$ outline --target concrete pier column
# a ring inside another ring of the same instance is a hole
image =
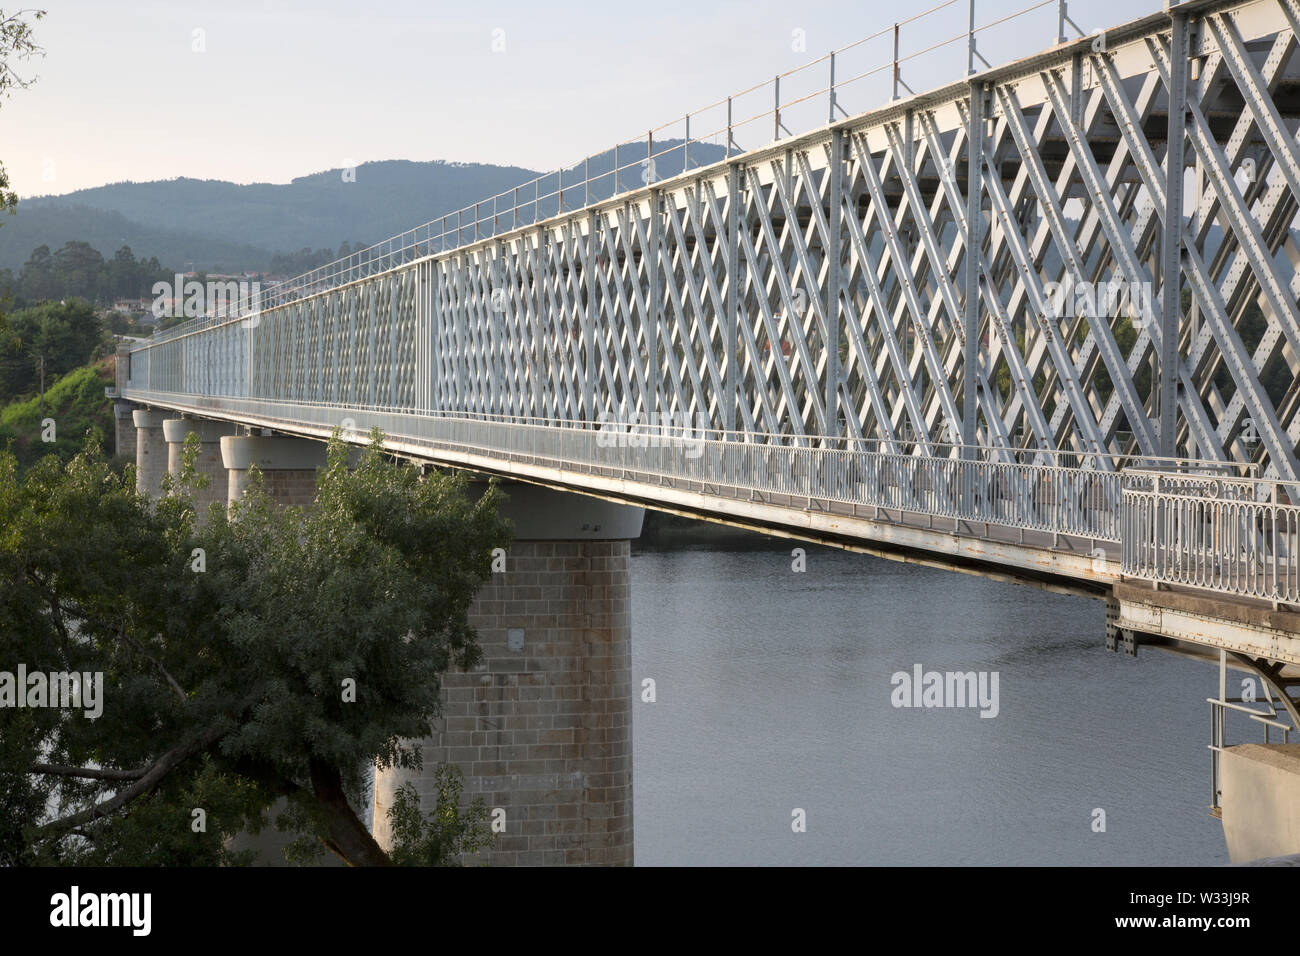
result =
[[[221,467],[226,476],[226,483],[218,494],[224,494],[227,506],[239,500],[248,486],[250,467],[255,464],[263,474],[265,492],[276,504],[311,506],[315,496],[318,467],[326,464],[327,446],[324,442],[285,436],[237,435],[219,435]],[[294,836],[276,830],[273,821],[287,809],[287,800],[281,797],[265,815],[263,830],[255,836],[245,832],[230,837],[228,845],[236,851],[254,851],[253,866],[287,866],[284,851]],[[333,854],[324,853],[319,860],[319,865],[332,867],[343,865]]]
[[[113,406],[115,430],[114,439],[114,454],[135,461],[137,453],[137,435],[133,415],[136,407],[133,403],[124,401],[115,401]]]
[[[514,522],[516,539],[505,555],[505,566],[478,594],[469,613],[483,651],[482,664],[471,672],[448,672],[443,679],[443,713],[431,738],[422,742],[424,769],[376,771],[373,833],[383,847],[392,845],[387,815],[395,790],[409,781],[417,787],[426,812],[436,804],[432,775],[440,763],[454,763],[464,775],[466,801],[482,796],[488,808],[505,810],[505,829],[477,861],[494,865],[633,864],[631,720],[630,541],[640,534],[643,509],[521,484],[509,486],[505,514]]]
[[[1246,744],[1223,748],[1220,758],[1220,780],[1223,829],[1231,862],[1239,863],[1300,853],[1300,744]]]
[[[197,434],[201,443],[196,465],[197,472],[210,478],[208,486],[194,493],[196,511],[200,516],[208,512],[209,504],[217,500],[225,507],[228,495],[228,474],[223,462],[220,444],[221,438],[235,435],[238,426],[231,423],[210,420],[183,418],[172,418],[163,422],[163,430],[168,449],[168,473],[174,476],[179,474],[182,452],[185,439],[191,433]]]
[[[135,409],[132,414],[136,432],[137,489],[156,498],[160,493],[162,476],[166,473],[168,457],[167,446],[163,432],[163,422],[175,414],[153,409]]]
[[[222,463],[228,474],[227,503],[232,504],[242,496],[248,483],[250,467],[255,464],[263,474],[266,493],[278,504],[310,506],[315,498],[317,469],[326,464],[327,446],[325,442],[292,437],[232,435],[220,438]]]

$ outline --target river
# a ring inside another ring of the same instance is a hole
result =
[[[637,865],[909,865],[1187,865],[1228,863],[1221,825],[1209,815],[1209,696],[1217,696],[1217,668],[1146,648],[1135,659],[1105,650],[1103,603],[968,575],[808,546],[805,572],[792,571],[794,542],[770,549],[640,551],[633,557],[634,799],[635,853]],[[892,676],[919,666],[925,671],[997,673],[998,713],[985,719],[975,707],[894,707]],[[646,678],[654,680],[655,702],[639,701]],[[794,832],[797,810],[803,810],[805,832]]]

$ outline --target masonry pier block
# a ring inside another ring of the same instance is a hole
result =
[[[241,435],[224,434],[217,436],[220,452],[220,466],[227,479],[218,494],[229,505],[239,500],[248,486],[250,468],[255,464],[263,474],[265,492],[274,504],[309,506],[314,502],[317,480],[317,468],[326,465],[327,445],[322,441],[283,436]],[[287,809],[287,801],[281,797],[265,815],[266,826],[257,836],[241,832],[230,839],[232,849],[254,851],[254,866],[287,866],[284,851],[293,836],[276,830],[272,821]],[[322,866],[339,866],[343,864],[332,854],[326,853],[319,859]]]
[[[473,672],[450,672],[443,677],[443,713],[431,738],[422,742],[423,771],[376,771],[373,831],[381,846],[391,846],[387,815],[396,788],[413,782],[427,813],[436,803],[432,776],[440,763],[453,763],[464,775],[466,801],[482,796],[488,808],[505,810],[505,829],[476,861],[494,865],[633,864],[631,719],[630,540],[640,535],[643,509],[521,484],[507,486],[510,499],[503,512],[514,522],[516,539],[506,553],[504,572],[494,573],[471,606],[470,621],[478,633],[484,659]]]
[[[179,474],[184,441],[190,433],[198,435],[200,446],[196,467],[198,474],[207,476],[209,480],[208,487],[195,491],[194,496],[196,511],[201,516],[207,513],[211,502],[219,502],[225,507],[228,499],[228,472],[222,460],[220,442],[222,437],[233,436],[238,428],[234,424],[210,420],[183,418],[172,418],[163,422],[163,431],[168,450],[168,473],[175,476]]]
[[[1220,758],[1220,775],[1222,822],[1230,858],[1235,863],[1300,853],[1300,744],[1245,744],[1223,748]]]
[[[168,461],[167,446],[163,432],[163,422],[175,414],[161,410],[136,408],[132,413],[136,436],[137,491],[155,497],[160,494],[162,477],[167,471]]]
[[[248,484],[250,468],[255,464],[263,474],[265,492],[278,504],[310,506],[315,498],[317,469],[326,465],[327,447],[325,442],[292,437],[235,435],[220,438],[222,462],[228,473],[227,500],[229,505],[239,500]]]
[[[114,454],[135,461],[137,454],[137,434],[133,416],[133,412],[137,407],[133,403],[122,401],[115,401],[113,405],[114,413]]]

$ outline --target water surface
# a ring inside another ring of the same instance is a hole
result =
[[[1024,586],[832,550],[807,549],[807,572],[793,573],[789,547],[782,550],[641,552],[632,559],[633,686],[653,678],[658,702],[634,704],[635,855],[638,865],[720,864],[1199,865],[1228,863],[1221,825],[1209,816],[1209,696],[1217,696],[1217,668],[1145,648],[1136,659],[1104,650],[1104,604]],[[928,670],[999,672],[999,715],[985,720],[976,709],[897,709],[891,705],[891,675],[920,663]],[[791,832],[793,809],[806,811],[807,832]],[[1105,810],[1105,833],[1093,832],[1094,809]]]

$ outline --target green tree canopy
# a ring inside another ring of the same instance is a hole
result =
[[[473,595],[490,573],[490,551],[509,542],[495,487],[471,501],[463,478],[427,473],[386,458],[377,432],[360,463],[350,470],[343,442],[332,440],[313,509],[279,508],[260,490],[260,475],[229,515],[219,504],[200,522],[192,504],[197,438],[187,440],[182,473],[156,502],[135,492],[133,467],[117,476],[93,444],[65,467],[48,457],[19,478],[12,455],[0,454],[0,578],[10,583],[0,595],[0,661],[25,663],[28,672],[103,673],[102,713],[96,720],[72,709],[0,707],[0,863],[209,863],[233,861],[222,837],[256,825],[279,797],[289,800],[289,825],[353,864],[391,863],[353,811],[369,765],[418,766],[419,750],[403,741],[429,736],[439,707],[439,676],[451,665],[472,666],[479,649],[466,617]],[[404,809],[402,832],[416,845],[404,857],[430,863],[430,847],[457,843]],[[193,809],[205,809],[207,833],[192,832]]]
[[[35,43],[31,24],[45,16],[42,10],[20,10],[9,13],[0,8],[0,99],[6,98],[16,89],[26,89],[36,78],[21,76],[16,69],[16,65],[36,55],[43,55],[43,50]],[[12,213],[17,205],[17,194],[11,189],[7,171],[0,164],[0,208]]]
[[[105,328],[88,302],[74,299],[66,302],[52,302],[17,311],[6,317],[6,326],[0,329],[0,402],[35,393],[38,387],[40,362],[43,356],[47,383],[93,360],[105,342]]]

